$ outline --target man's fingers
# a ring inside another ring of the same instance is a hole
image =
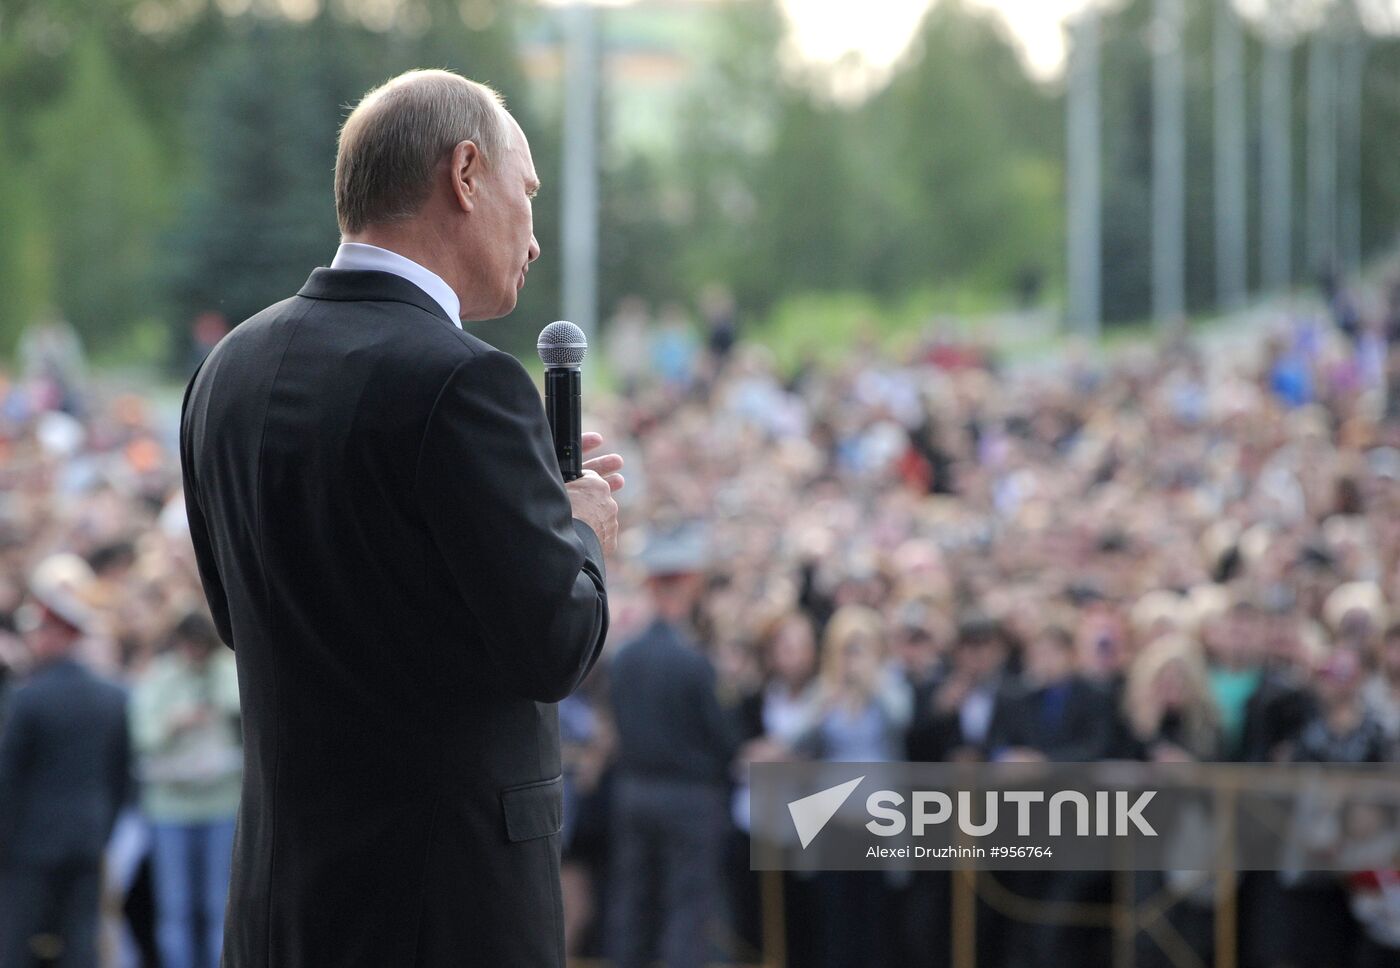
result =
[[[581,435],[581,446],[584,453],[591,451],[602,445],[603,441],[602,435],[596,432],[583,432]]]
[[[609,474],[604,477],[613,492],[620,490],[624,486],[625,480],[621,474]]]
[[[620,470],[623,465],[623,459],[620,455],[613,453],[586,460],[582,467],[592,470],[605,477]]]

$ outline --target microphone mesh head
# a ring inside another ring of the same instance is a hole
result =
[[[542,361],[547,368],[568,367],[580,366],[586,354],[587,342],[583,331],[576,325],[567,321],[556,321],[545,327],[540,334],[537,343],[537,350]]]

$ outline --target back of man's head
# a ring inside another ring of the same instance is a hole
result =
[[[509,130],[501,96],[489,87],[446,70],[417,70],[398,75],[366,94],[341,127],[335,173],[336,212],[342,234],[357,233],[372,225],[408,219],[418,214],[431,194],[433,173],[444,157],[461,141],[472,141],[490,164],[508,147]]]

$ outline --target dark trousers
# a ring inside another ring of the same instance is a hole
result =
[[[698,968],[709,961],[708,927],[722,908],[721,861],[727,829],[727,792],[719,786],[692,782],[619,776],[613,791],[611,881],[614,899],[610,909],[609,950],[618,968],[641,968],[649,963],[652,937],[659,936],[661,957],[667,968]]]
[[[97,925],[99,913],[100,877],[98,861],[52,867],[13,865],[0,869],[0,964],[8,968],[30,968],[37,963],[37,953],[30,942],[38,935],[52,935],[60,939],[62,947],[54,964],[57,968],[95,968],[97,961]]]
[[[886,880],[884,871],[821,871],[816,877],[821,922],[819,928],[822,939],[821,968],[891,968],[892,928],[897,928],[892,915],[893,894]]]

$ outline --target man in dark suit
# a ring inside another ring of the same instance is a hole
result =
[[[1048,623],[1026,646],[1024,680],[999,695],[986,740],[991,758],[1003,761],[1088,762],[1111,757],[1121,731],[1116,724],[1117,713],[1107,693],[1077,671],[1073,636],[1062,626]],[[1106,962],[1110,956],[1102,949],[1106,934],[1079,926],[1028,922],[1007,927],[1008,961],[1033,968],[1056,968],[1064,964]],[[1009,889],[1048,904],[1107,903],[1111,898],[1108,876],[1099,872],[1022,870],[1001,875]]]
[[[1026,676],[1019,689],[1007,689],[999,697],[989,729],[988,742],[991,758],[1003,760],[1049,760],[1055,762],[1083,762],[1108,758],[1113,752],[1118,732],[1115,728],[1116,712],[1107,693],[1075,671],[1074,641],[1066,629],[1057,625],[1048,625],[1027,645]]]
[[[42,561],[31,579],[24,634],[35,667],[9,699],[0,728],[0,967],[29,968],[42,953],[64,968],[93,968],[96,964],[101,856],[130,785],[130,758],[125,695],[121,688],[94,675],[74,655],[90,618],[83,596],[93,582],[87,563],[72,554],[59,554]]]
[[[1003,628],[991,619],[971,615],[960,622],[948,666],[932,679],[916,684],[914,714],[906,740],[906,752],[909,760],[919,762],[972,761],[986,759],[988,737],[995,711],[1013,687],[1011,677],[1007,675],[1008,646]]]
[[[650,963],[648,928],[656,928],[666,968],[699,968],[710,960],[707,927],[722,906],[720,860],[728,825],[729,770],[739,740],[719,702],[715,669],[695,641],[691,618],[704,587],[705,551],[703,536],[695,524],[654,532],[641,556],[655,618],[638,636],[621,647],[607,668],[618,741],[611,821],[613,898],[609,945],[618,968],[639,968]]]
[[[334,186],[343,242],[330,269],[316,269],[299,293],[240,324],[212,351],[187,388],[180,427],[185,495],[201,578],[222,639],[235,649],[243,713],[245,778],[234,852],[223,955],[225,968],[563,966],[560,881],[561,767],[556,702],[578,686],[598,658],[608,625],[603,552],[615,543],[619,456],[594,457],[580,480],[563,484],[539,395],[521,363],[462,330],[460,321],[509,313],[537,250],[529,208],[538,182],[524,135],[490,89],[443,70],[397,77],[364,97],[342,127]]]

